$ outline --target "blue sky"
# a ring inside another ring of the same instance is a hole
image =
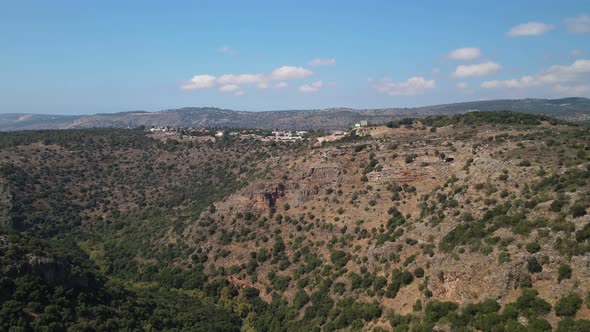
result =
[[[590,4],[586,1],[410,1],[404,3],[391,1],[10,1],[0,0],[0,113],[82,114],[139,110],[151,111],[188,106],[212,106],[242,110],[308,109],[332,107],[374,108],[385,107],[406,107],[473,100],[504,98],[554,98],[568,96],[590,96]]]

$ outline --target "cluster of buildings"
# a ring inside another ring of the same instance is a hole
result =
[[[275,140],[290,141],[296,140],[300,140],[304,138],[303,136],[307,134],[307,131],[273,131],[271,134],[270,138]]]
[[[368,125],[368,120],[362,120],[358,123],[355,123],[353,127],[353,129],[364,127],[367,127]]]
[[[251,129],[252,130],[241,130],[229,131],[201,128],[180,128],[165,126],[160,127],[155,127],[147,128],[146,130],[153,134],[160,136],[167,136],[180,135],[215,138],[222,138],[227,135],[228,136],[238,137],[242,139],[247,139],[252,138],[261,140],[294,141],[305,139],[309,131],[272,131],[269,136],[267,131]],[[368,120],[362,120],[358,123],[355,123],[351,129],[355,129],[368,126]],[[337,137],[345,136],[348,131],[333,131],[330,136]]]

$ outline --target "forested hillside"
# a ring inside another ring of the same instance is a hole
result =
[[[193,137],[155,137],[140,129],[80,129],[0,133],[0,271],[0,331],[14,325],[34,330],[156,330],[331,331],[335,330],[380,331],[480,330],[485,331],[590,331],[590,128],[539,115],[505,112],[474,112],[461,115],[389,120],[386,125],[360,128],[335,141],[321,143],[317,137],[293,142],[266,141],[227,135],[216,139]]]

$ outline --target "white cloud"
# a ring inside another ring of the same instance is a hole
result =
[[[542,35],[547,32],[553,29],[554,27],[553,25],[544,23],[536,22],[530,22],[522,24],[512,27],[507,33],[507,35],[512,37],[523,36],[535,36]]]
[[[558,84],[553,89],[554,91],[563,95],[572,96],[589,96],[590,94],[590,85],[585,85],[569,86]]]
[[[223,85],[219,90],[223,92],[233,92],[238,90],[241,88],[237,85],[233,84],[229,84],[227,85]]]
[[[469,85],[465,82],[460,82],[455,85],[460,89],[466,89],[468,86]]]
[[[469,47],[465,47],[467,48],[462,48],[454,50],[448,54],[449,58],[453,59],[454,60],[472,60],[477,58],[481,56],[481,52],[479,48]]]
[[[433,74],[437,74],[440,73],[440,68],[436,67],[433,67],[435,68],[431,68],[433,69],[431,70]]]
[[[225,45],[226,46],[223,46],[216,50],[218,51],[216,52],[223,53],[230,55],[236,55],[237,53],[234,49],[229,46]]]
[[[414,76],[405,81],[401,82],[394,82],[388,78],[384,78],[376,82],[371,79],[368,80],[376,90],[382,93],[394,96],[410,96],[422,94],[428,89],[432,89],[436,87],[435,80],[428,80],[423,77],[419,76]]]
[[[288,84],[285,82],[279,82],[273,85],[268,84],[270,83],[265,82],[257,84],[257,88],[261,89],[265,89],[270,88],[279,89],[288,87]]]
[[[232,84],[240,85],[247,84],[255,84],[266,81],[263,74],[242,74],[238,75],[230,74],[225,74],[217,77],[216,82],[221,85]]]
[[[453,76],[462,78],[463,77],[470,77],[483,76],[492,74],[496,73],[501,70],[502,66],[497,63],[491,61],[487,61],[479,64],[465,65],[459,65],[453,74]]]
[[[574,49],[570,51],[570,55],[574,57],[577,57],[581,55],[582,53],[582,51],[578,49]]]
[[[199,89],[210,88],[214,87],[216,84],[216,77],[211,75],[196,75],[191,78],[189,82],[185,83],[181,88],[185,90]]]
[[[238,91],[237,91],[233,94],[236,96],[240,96],[244,95],[244,92],[240,90]]]
[[[310,66],[321,66],[334,65],[336,64],[336,60],[334,58],[324,59],[321,58],[317,58],[312,60],[308,63]]]
[[[273,70],[272,72],[267,74],[263,73],[251,74],[225,74],[220,76],[206,75],[196,75],[182,85],[181,89],[185,90],[206,89],[220,87],[220,91],[229,92],[239,91],[243,85],[256,85],[257,88],[264,89],[268,88],[273,81],[280,81],[300,79],[313,75],[312,71],[302,67],[288,66],[283,66]],[[280,82],[273,86],[276,88],[282,88],[287,86],[287,82]]]
[[[567,30],[571,32],[580,33],[590,32],[590,16],[588,15],[578,15],[580,16],[567,18],[565,20]]]
[[[272,71],[270,75],[270,79],[275,80],[280,80],[299,79],[306,78],[314,73],[310,70],[306,69],[302,67],[288,66],[282,66]]]
[[[532,86],[534,85],[534,77],[530,76],[524,76],[519,79],[503,80],[499,80],[485,81],[480,84],[481,87],[486,88],[499,88],[503,87],[508,88],[520,88]]]
[[[590,59],[580,59],[569,65],[555,65],[548,68],[535,75],[531,75],[523,76],[517,79],[485,81],[481,83],[481,87],[486,88],[525,88],[546,85],[578,81],[584,75],[590,74]]]
[[[310,84],[306,84],[299,87],[299,90],[302,92],[308,93],[312,92],[316,92],[323,86],[323,82],[321,81],[317,81]]]

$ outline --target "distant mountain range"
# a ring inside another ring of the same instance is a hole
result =
[[[472,111],[506,110],[546,115],[573,122],[590,122],[590,99],[577,97],[557,99],[533,99],[477,101],[409,108],[360,109],[340,108],[333,108],[317,110],[294,110],[257,112],[237,111],[208,107],[191,107],[150,112],[140,111],[90,115],[78,115],[10,114],[0,114],[0,131],[42,129],[66,129],[71,128],[161,126],[184,127],[232,127],[274,129],[314,129],[335,130],[347,128],[363,119],[375,124],[385,123],[394,119],[413,117],[422,117],[430,115],[450,115]]]

